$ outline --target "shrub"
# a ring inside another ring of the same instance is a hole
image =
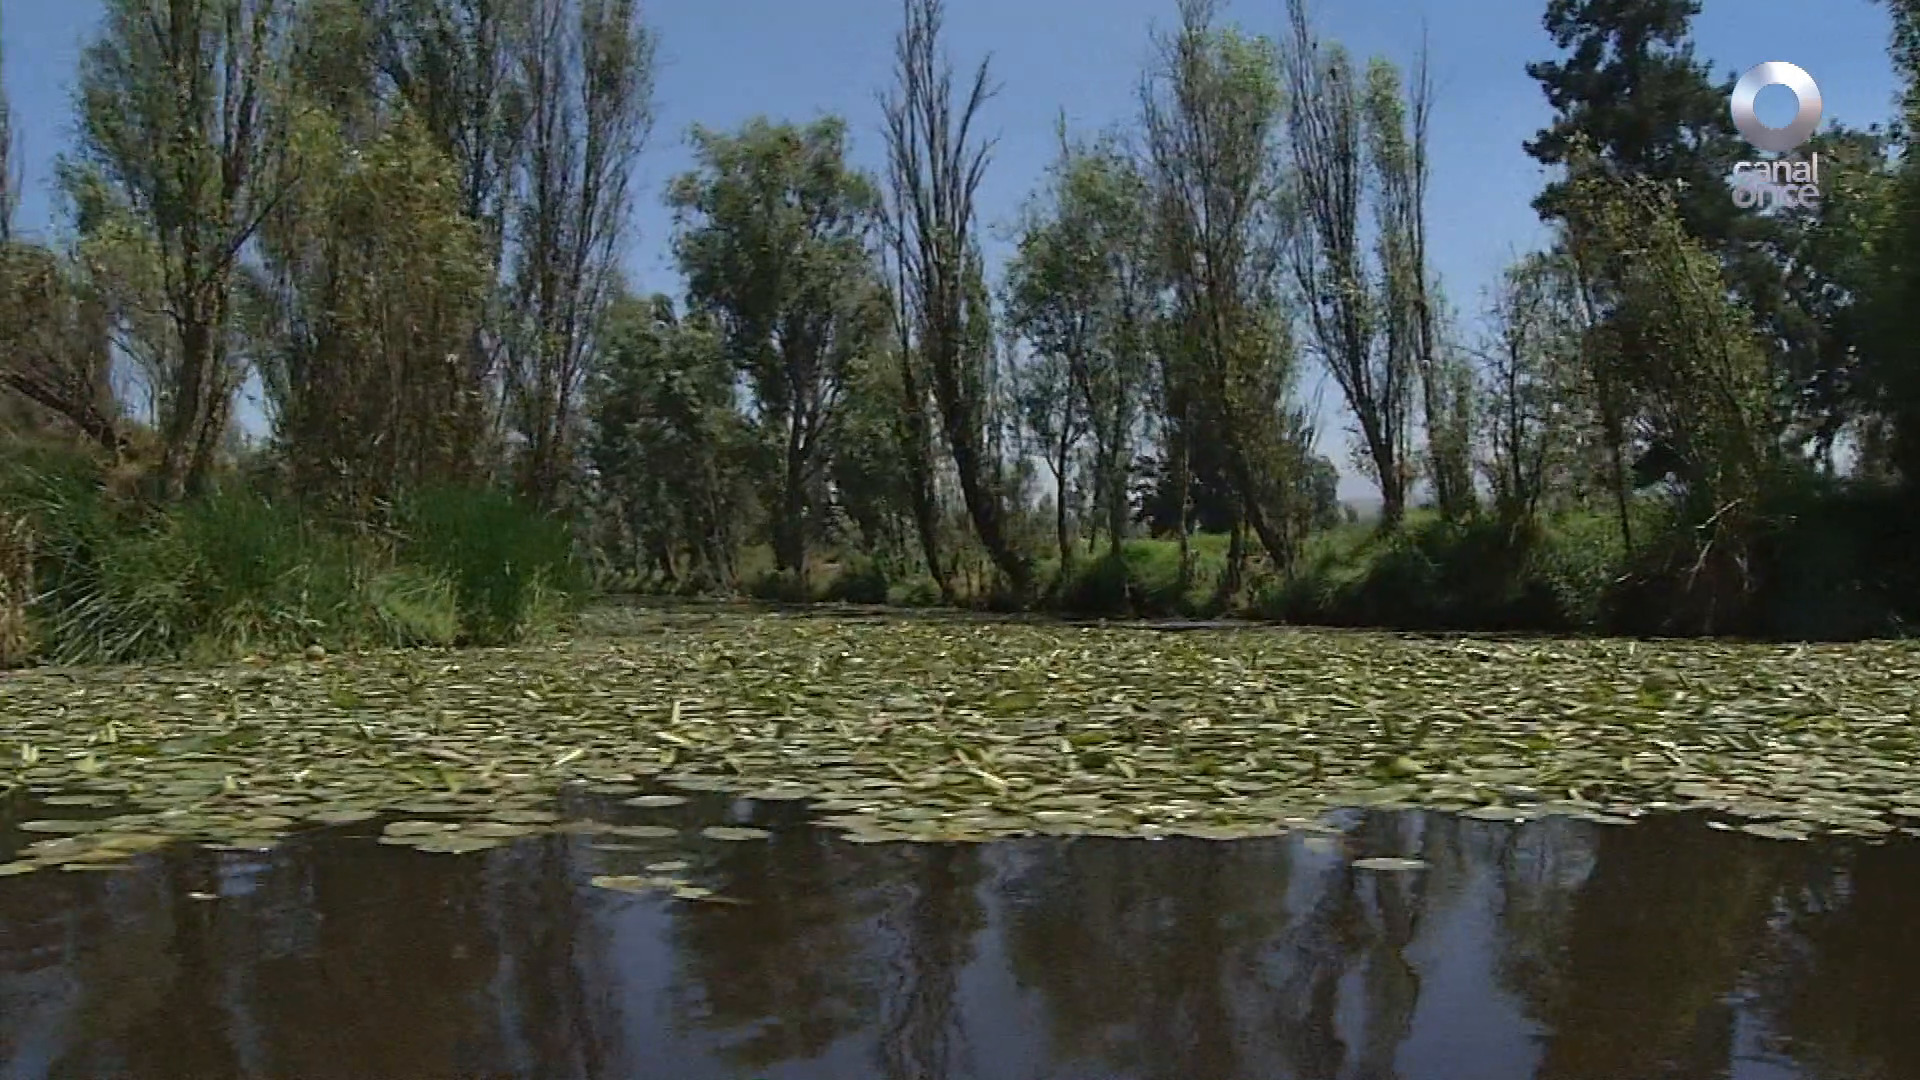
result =
[[[585,592],[584,568],[575,558],[570,531],[563,522],[535,511],[507,493],[483,489],[442,488],[423,492],[405,501],[401,514],[400,560],[442,574],[452,585],[465,641],[476,643],[496,643],[515,640],[564,611]]]
[[[828,599],[840,602],[860,604],[884,604],[888,602],[890,584],[887,573],[879,561],[869,556],[859,555],[848,559],[827,587],[825,594]]]
[[[1124,551],[1118,558],[1110,553],[1074,564],[1058,588],[1056,599],[1059,607],[1070,613],[1095,616],[1123,617],[1131,614],[1134,606],[1131,598],[1133,569]]]
[[[937,583],[928,574],[918,574],[890,587],[887,600],[892,605],[910,607],[935,607],[940,605],[943,599]]]
[[[25,517],[0,510],[0,669],[23,665],[32,654],[33,640],[29,625],[29,605],[33,592],[33,540],[31,526]]]
[[[775,570],[767,570],[753,577],[748,584],[747,593],[754,599],[776,603],[805,603],[814,599],[809,587],[794,573]]]

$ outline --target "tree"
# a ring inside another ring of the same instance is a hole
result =
[[[1667,189],[1685,228],[1717,261],[1763,335],[1762,344],[1775,371],[1774,408],[1799,416],[1814,431],[1832,427],[1837,402],[1830,392],[1846,379],[1845,327],[1833,322],[1828,283],[1807,272],[1806,247],[1797,240],[1796,214],[1758,214],[1738,208],[1726,194],[1731,165],[1749,152],[1732,124],[1727,104],[1733,81],[1714,78],[1706,64],[1696,59],[1689,34],[1700,0],[1550,0],[1543,22],[1564,58],[1527,66],[1556,113],[1553,122],[1524,146],[1532,157],[1563,172],[1542,191],[1535,204],[1547,221],[1563,220],[1579,169],[1593,169],[1621,179],[1643,179]]]
[[[1600,347],[1583,351],[1589,383],[1613,399],[1603,406],[1650,450],[1639,470],[1643,484],[1669,475],[1678,530],[1674,534],[1683,595],[1701,603],[1694,613],[1708,633],[1725,618],[1737,619],[1754,586],[1751,545],[1764,516],[1759,500],[1780,460],[1781,443],[1772,394],[1772,371],[1746,309],[1732,294],[1718,264],[1699,241],[1689,235],[1671,198],[1652,180],[1620,181],[1589,172],[1571,191],[1568,207],[1572,241],[1583,273],[1589,274],[1604,314],[1596,324]]]
[[[38,430],[47,418],[57,418],[87,441],[117,460],[130,446],[108,379],[110,352],[107,312],[77,266],[50,249],[19,241],[0,242],[0,385],[27,404],[24,427]]]
[[[1920,305],[1920,156],[1914,152],[1913,133],[1920,130],[1920,7],[1911,0],[1887,0],[1893,19],[1893,56],[1903,79],[1901,159],[1890,177],[1847,202],[1858,223],[1852,234],[1873,237],[1872,246],[1852,248],[1853,257],[1868,256],[1855,279],[1863,292],[1864,378],[1876,411],[1888,421],[1883,457],[1911,493],[1920,493],[1920,344],[1912,330],[1916,305]]]
[[[1549,0],[1542,22],[1565,59],[1530,63],[1526,72],[1539,83],[1556,115],[1550,125],[1525,144],[1526,152],[1544,165],[1570,168],[1579,163],[1584,148],[1590,162],[1615,175],[1645,177],[1674,191],[1685,227],[1715,250],[1741,223],[1741,215],[1724,194],[1726,176],[1740,149],[1727,107],[1731,82],[1716,83],[1688,40],[1691,21],[1700,11],[1700,0]],[[1564,217],[1575,178],[1570,174],[1548,184],[1534,204],[1549,221]]]
[[[349,87],[356,78],[369,80],[380,99],[404,101],[452,163],[463,213],[477,227],[490,282],[485,311],[463,351],[468,382],[482,392],[496,430],[507,417],[501,409],[501,380],[509,291],[502,281],[521,194],[520,171],[531,126],[525,55],[532,46],[533,0],[326,0],[355,9],[341,16],[349,31],[330,53],[334,60],[329,86]]]
[[[1367,105],[1359,75],[1347,53],[1338,44],[1323,44],[1312,31],[1302,0],[1289,0],[1291,37],[1283,60],[1289,88],[1288,130],[1297,205],[1303,224],[1290,248],[1294,280],[1305,304],[1313,341],[1341,391],[1353,419],[1367,466],[1382,492],[1382,527],[1395,528],[1404,516],[1409,482],[1411,389],[1424,276],[1412,264],[1417,190],[1412,152],[1398,126],[1398,96],[1382,81],[1373,96],[1378,171],[1389,186],[1381,214],[1388,310],[1384,313],[1386,348],[1379,348],[1383,319],[1361,242],[1365,199]]]
[[[161,444],[159,472],[166,493],[175,497],[202,487],[226,429],[241,369],[231,348],[233,285],[240,256],[269,212],[300,179],[268,168],[282,151],[287,124],[280,110],[288,5],[274,0],[107,0],[100,31],[83,55],[79,80],[79,154],[62,168],[64,185],[78,207],[79,225],[99,259],[115,247],[150,274],[151,305],[161,316],[138,327],[157,382]]]
[[[1448,521],[1462,518],[1474,503],[1470,448],[1463,412],[1471,400],[1456,390],[1464,374],[1457,359],[1441,342],[1426,241],[1427,136],[1433,91],[1424,50],[1404,97],[1399,70],[1381,58],[1369,63],[1363,106],[1369,153],[1376,185],[1376,217],[1381,275],[1381,311],[1388,368],[1395,372],[1411,368],[1418,378],[1427,444],[1427,467],[1439,511]]]
[[[526,95],[526,143],[519,163],[521,190],[511,254],[510,327],[506,335],[506,390],[513,430],[521,442],[519,469],[521,489],[534,504],[551,509],[561,502],[570,475],[585,366],[617,283],[617,266],[628,224],[631,167],[651,129],[654,39],[640,20],[636,0],[530,0],[530,37],[519,56],[520,82]]]
[[[20,176],[16,171],[17,144],[13,128],[10,100],[6,94],[3,80],[0,80],[0,244],[11,243],[13,236],[14,217],[19,199]]]
[[[992,144],[974,140],[973,125],[990,92],[988,63],[983,60],[956,107],[951,66],[942,56],[940,42],[945,0],[903,0],[904,24],[896,42],[896,87],[885,103],[888,162],[888,225],[900,323],[903,393],[916,440],[923,433],[921,386],[929,385],[969,517],[984,547],[1016,596],[1024,598],[1031,593],[1032,562],[1012,541],[998,465],[986,452],[987,367],[994,341],[975,226],[974,200]],[[930,476],[916,477],[923,538],[933,535]],[[929,540],[929,561],[938,564]]]
[[[1273,43],[1215,27],[1213,0],[1182,0],[1180,27],[1159,41],[1159,57],[1143,88],[1142,105],[1156,217],[1172,308],[1161,344],[1173,358],[1165,378],[1187,457],[1196,425],[1213,425],[1222,443],[1223,463],[1239,498],[1238,517],[1251,525],[1276,567],[1290,566],[1299,537],[1287,527],[1294,517],[1285,502],[1300,490],[1296,478],[1285,474],[1293,456],[1278,438],[1294,373],[1291,328],[1279,306],[1278,274],[1285,227],[1277,212],[1280,183],[1277,140],[1284,117]]]
[[[1078,394],[1074,392],[1068,360],[1058,352],[1036,351],[1013,370],[1013,393],[1018,417],[1032,445],[1028,449],[1038,453],[1054,480],[1052,499],[1055,516],[1055,535],[1062,576],[1070,570],[1074,559],[1071,482],[1073,478],[1076,450],[1085,432]]]
[[[1090,434],[1093,444],[1091,487],[1109,533],[1110,550],[1117,553],[1127,525],[1129,468],[1147,386],[1147,328],[1156,304],[1148,192],[1139,169],[1112,135],[1090,144],[1069,140],[1063,125],[1061,151],[1042,202],[1031,210],[1008,274],[1008,311],[1014,327],[1040,356],[1043,385],[1057,386],[1057,396],[1031,402],[1058,414],[1050,459],[1055,467],[1059,509],[1065,515],[1065,467],[1079,435]],[[1063,516],[1057,524],[1065,566],[1070,550]]]
[[[750,503],[747,481],[748,433],[736,405],[734,369],[718,328],[701,312],[679,318],[669,297],[657,294],[649,299],[621,297],[611,307],[590,384],[587,455],[599,492],[624,548],[629,546],[637,564],[658,572],[665,581],[731,587],[736,583],[737,551]],[[682,556],[692,559],[689,571],[683,576]]]
[[[824,503],[826,471],[850,372],[860,358],[882,347],[886,314],[868,249],[879,198],[870,179],[846,165],[846,124],[830,117],[803,128],[754,120],[731,136],[696,127],[693,136],[698,168],[675,181],[669,197],[680,221],[674,247],[694,306],[716,318],[734,362],[753,389],[756,421],[774,463],[765,483],[779,569],[806,579],[809,532]]]
[[[461,361],[491,285],[479,227],[462,213],[452,167],[405,105],[381,121],[385,127],[358,146],[346,144],[333,110],[315,110],[299,141],[305,184],[270,215],[261,235],[262,266],[249,281],[254,318],[254,356],[270,408],[279,453],[295,492],[366,521],[398,496],[430,485],[468,485],[482,478],[488,417],[483,393]]]
[[[1565,255],[1543,252],[1530,255],[1505,270],[1491,305],[1492,339],[1482,351],[1485,432],[1488,455],[1485,470],[1501,518],[1511,522],[1534,517],[1577,430],[1579,325],[1572,307],[1573,269]]]

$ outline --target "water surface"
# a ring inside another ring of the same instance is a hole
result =
[[[979,844],[854,844],[806,826],[800,806],[710,798],[646,813],[569,796],[569,814],[686,827],[671,839],[549,835],[470,855],[431,854],[376,843],[380,822],[306,832],[265,853],[172,847],[109,870],[44,871],[0,881],[0,1077],[361,1080],[454,1078],[903,1078],[1259,1080],[1630,1080],[1920,1077],[1920,844],[1779,843],[1713,830],[1693,816],[1658,817],[1624,828],[1554,818],[1518,826],[1414,812],[1350,817],[1343,834],[1225,842],[1044,837]],[[588,881],[673,860],[726,903],[607,891]],[[717,842],[692,831],[720,821],[772,829],[768,840]],[[0,815],[0,856],[33,838],[12,828],[31,808]],[[1361,870],[1356,858],[1416,856],[1424,871]]]

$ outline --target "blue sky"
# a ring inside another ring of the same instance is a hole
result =
[[[658,199],[665,182],[691,164],[684,135],[691,123],[730,127],[757,115],[802,121],[828,111],[849,118],[857,160],[871,168],[880,163],[878,93],[889,84],[899,0],[651,0],[646,17],[659,33],[658,128],[636,176],[642,195],[627,256],[628,271],[638,289],[680,292],[667,249],[671,218]],[[1543,98],[1524,64],[1553,55],[1541,23],[1542,0],[1320,0],[1316,22],[1355,53],[1409,60],[1427,36],[1437,92],[1432,132],[1431,249],[1448,298],[1469,316],[1479,307],[1481,293],[1512,255],[1538,244],[1541,234],[1528,203],[1543,177],[1520,146],[1549,117]],[[990,229],[1012,223],[1056,152],[1053,119],[1063,109],[1072,127],[1088,131],[1132,118],[1151,28],[1174,18],[1175,0],[951,0],[948,18],[950,52],[964,70],[990,52],[1000,92],[982,119],[999,144],[978,201]],[[1721,73],[1734,74],[1762,61],[1787,60],[1807,69],[1823,90],[1827,118],[1860,125],[1888,119],[1896,83],[1886,51],[1890,21],[1882,7],[1867,0],[1708,0],[1694,26],[1697,51]],[[52,227],[51,160],[70,143],[74,62],[100,11],[98,0],[1,0],[0,41],[26,171],[19,225],[32,233]],[[1234,0],[1228,16],[1251,31],[1277,33],[1283,21],[1283,0]],[[1792,108],[1791,95],[1777,89],[1761,97],[1762,118],[1779,125]],[[1343,495],[1364,495],[1367,484],[1349,477]]]

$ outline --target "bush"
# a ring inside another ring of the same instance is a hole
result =
[[[937,583],[928,574],[919,574],[889,588],[887,602],[897,606],[914,607],[936,607],[942,604],[943,598]]]
[[[809,588],[795,573],[769,570],[756,575],[749,583],[747,590],[751,597],[758,600],[776,603],[807,603],[815,598]]]
[[[0,511],[0,669],[22,665],[33,652],[33,640],[28,621],[33,579],[33,535],[26,517]]]
[[[827,586],[825,593],[827,599],[839,602],[862,604],[887,604],[889,596],[890,582],[883,566],[870,556],[858,555],[844,562],[840,571]]]
[[[1110,553],[1074,564],[1058,587],[1055,600],[1060,608],[1069,613],[1094,616],[1124,617],[1133,613],[1133,569],[1124,552],[1117,557]]]
[[[336,649],[514,640],[560,619],[584,589],[565,528],[494,492],[435,491],[407,504],[398,536],[332,524],[238,486],[179,505],[159,506],[116,494],[98,463],[79,455],[29,451],[12,455],[0,484],[0,517],[28,522],[35,536],[27,620],[39,660],[69,663],[288,651],[316,643]],[[6,607],[0,604],[0,637],[9,632]],[[0,536],[0,565],[14,551]]]
[[[406,501],[401,514],[400,560],[435,571],[451,583],[461,623],[463,640],[472,643],[496,643],[516,640],[565,612],[586,590],[584,567],[576,560],[570,530],[562,521],[538,513],[507,493],[489,490],[449,488],[423,492]]]

